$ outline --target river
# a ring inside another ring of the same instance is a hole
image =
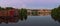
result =
[[[60,26],[60,23],[59,22],[54,20],[50,15],[46,15],[48,16],[27,16],[27,18],[25,19],[20,20],[18,19],[19,20],[15,23],[11,23],[5,24],[6,23],[1,23],[0,26]]]

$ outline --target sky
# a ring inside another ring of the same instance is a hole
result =
[[[60,0],[0,0],[0,6],[3,7],[9,7],[20,8],[24,8],[37,9],[42,9],[45,8],[43,9],[49,8],[47,9],[52,9],[59,6],[60,4]]]

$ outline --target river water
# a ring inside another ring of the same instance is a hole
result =
[[[20,19],[22,20],[18,19],[17,22],[13,23],[11,23],[5,24],[4,22],[0,24],[0,26],[60,26],[60,25],[59,21],[54,20],[50,15],[46,15],[48,16],[27,16],[27,18],[25,19]]]

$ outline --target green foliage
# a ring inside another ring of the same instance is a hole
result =
[[[60,5],[59,7],[52,9],[51,14],[52,18],[56,21],[60,22]]]
[[[52,9],[51,14],[53,16],[55,16],[60,17],[60,5],[59,7]]]
[[[4,10],[4,8],[0,7],[0,10]]]
[[[19,12],[19,16],[21,17],[18,17],[22,20],[25,19],[26,21],[27,17],[27,10],[25,8],[21,8],[18,12]]]
[[[22,16],[28,15],[27,14],[27,10],[22,8],[21,7],[20,14]]]
[[[38,12],[37,11],[33,11],[32,14],[33,15],[37,15]]]

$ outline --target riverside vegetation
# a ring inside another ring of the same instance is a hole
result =
[[[56,21],[60,22],[60,5],[59,7],[52,9],[51,14],[52,18]]]

